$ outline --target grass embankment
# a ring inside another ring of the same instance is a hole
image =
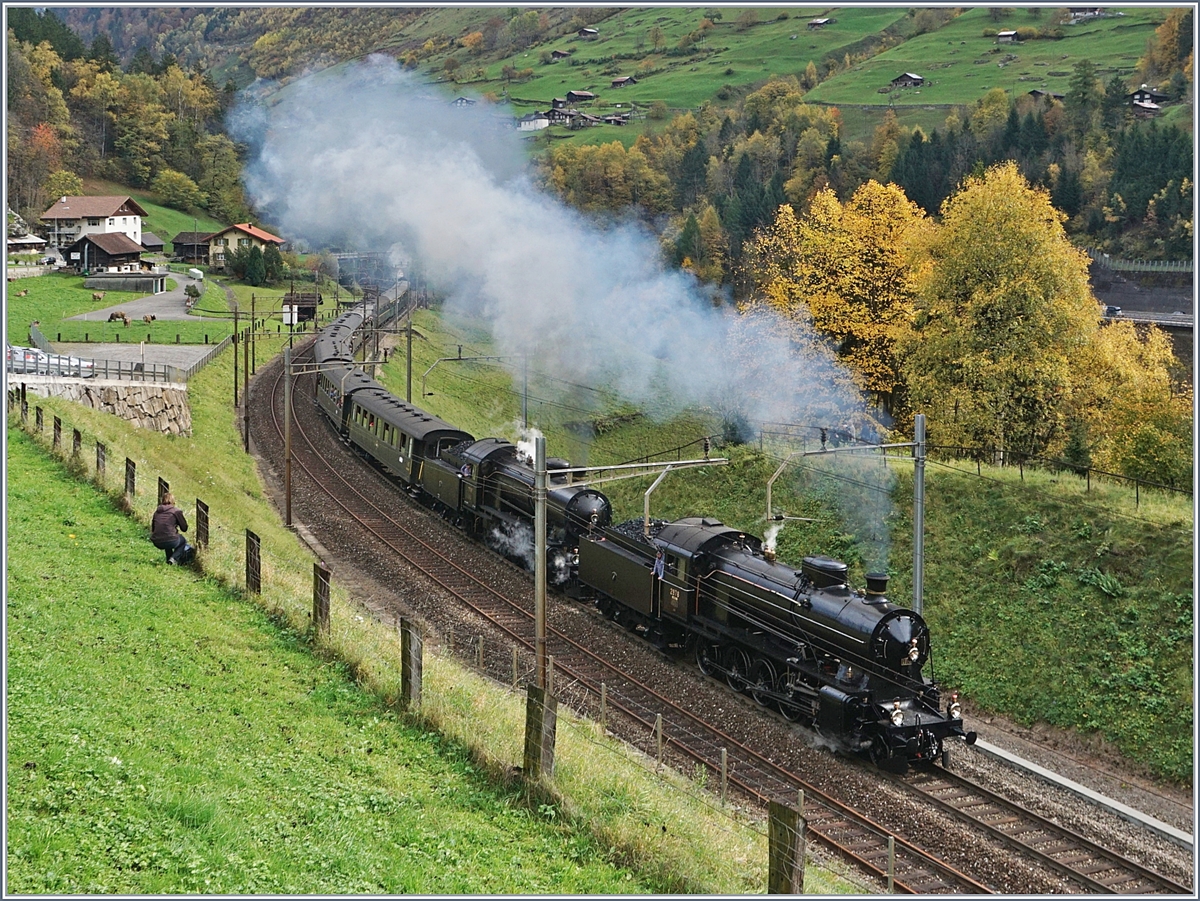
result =
[[[979,475],[932,464],[927,468],[924,610],[933,630],[935,671],[943,683],[963,690],[978,709],[996,711],[1028,725],[1040,720],[1109,741],[1135,763],[1173,781],[1191,781],[1193,748],[1192,637],[1194,525],[1190,498],[1142,490],[1139,499],[1132,488],[1077,477],[984,466]],[[893,574],[889,595],[909,604],[912,581],[912,470],[909,464],[827,457],[797,459],[773,487],[773,511],[814,518],[815,522],[788,522],[778,537],[780,558],[796,562],[806,554],[825,554],[846,560],[858,585],[865,571],[882,566]],[[718,429],[699,417],[680,417],[662,424],[621,407],[605,406],[603,393],[588,392],[600,409],[584,413],[580,391],[564,408],[539,401],[548,386],[531,387],[530,420],[546,433],[548,454],[596,464],[621,462],[652,450],[672,448]],[[671,473],[652,496],[651,515],[668,519],[703,513],[761,536],[765,530],[765,485],[791,447],[748,446],[714,449],[732,464]],[[521,388],[491,364],[444,362],[430,373],[425,407],[477,434],[516,438]],[[440,324],[432,313],[424,313],[416,319],[427,341],[414,344],[414,371],[419,373],[465,340],[464,355],[494,351],[468,324]],[[640,516],[650,478],[603,485],[620,518]],[[563,426],[564,419],[594,423],[600,433],[589,445]],[[404,391],[403,355],[399,352],[383,377],[393,390]]]
[[[109,498],[73,478],[19,430],[9,429],[8,514],[12,534],[8,557],[7,888],[18,894],[303,893],[447,893],[640,892],[651,888],[630,871],[606,864],[594,841],[523,805],[518,793],[487,781],[461,745],[406,721],[378,699],[358,689],[344,666],[316,659],[302,640],[217,582],[169,567],[147,544],[144,526],[118,513]]]
[[[555,779],[529,794],[504,778],[521,759],[524,697],[463,670],[427,646],[420,715],[395,715],[399,676],[395,633],[349,602],[334,573],[331,634],[316,638],[309,625],[312,561],[266,500],[251,458],[242,452],[229,405],[232,354],[225,353],[191,381],[189,391],[196,438],[173,439],[133,428],[114,418],[54,399],[35,402],[64,418],[65,435],[78,426],[86,437],[75,475],[95,479],[92,443],[103,440],[109,452],[104,490],[118,496],[123,482],[122,455],[137,462],[136,523],[105,519],[114,504],[75,484],[64,501],[48,494],[56,469],[39,470],[32,487],[13,484],[9,511],[20,535],[38,534],[28,550],[10,548],[9,616],[16,615],[9,680],[9,886],[24,892],[397,891],[446,892],[652,891],[743,894],[762,892],[766,879],[766,838],[761,829],[722,811],[689,780],[665,771],[660,777],[642,757],[560,708]],[[196,496],[210,504],[211,539],[202,556],[206,580],[167,566],[145,537],[158,475],[166,479],[191,516]],[[243,551],[247,527],[262,540],[263,593],[245,594]],[[809,891],[828,893],[854,889],[810,865]],[[260,343],[261,360],[281,347],[276,339]],[[425,809],[426,797],[458,809]],[[13,436],[14,452],[29,439]]]

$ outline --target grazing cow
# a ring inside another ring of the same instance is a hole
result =
[[[127,314],[123,311],[117,311],[110,314],[108,321],[111,322],[123,320],[127,320],[128,318]]]
[[[131,323],[131,318],[127,315],[123,315],[123,324],[126,328],[130,327]]]
[[[102,300],[104,297],[106,292],[94,292],[92,295],[92,300],[97,302]]]
[[[147,325],[156,320],[156,315],[152,314],[146,314],[143,316],[143,320]]]

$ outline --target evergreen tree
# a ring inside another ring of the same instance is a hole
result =
[[[273,244],[268,244],[262,253],[265,270],[265,283],[277,283],[283,280],[285,272],[284,260],[277,246]]]
[[[112,73],[120,68],[120,61],[108,36],[100,32],[93,41],[87,52],[87,58],[97,63],[101,72]]]
[[[151,52],[148,47],[144,45],[138,47],[126,69],[126,74],[144,74],[151,75],[155,74],[156,66]]]
[[[698,222],[694,214],[690,214],[675,244],[675,265],[682,265],[685,260],[689,260],[694,264],[700,256],[700,231]]]
[[[263,285],[266,280],[266,268],[263,253],[257,245],[252,245],[248,251],[245,275],[245,280],[249,285],[257,287]]]
[[[7,12],[8,27],[18,40],[36,46],[44,41],[49,43],[56,53],[65,61],[83,58],[86,50],[82,41],[53,11],[46,9],[10,7]]]

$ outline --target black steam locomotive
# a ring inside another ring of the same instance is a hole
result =
[[[593,602],[606,616],[646,637],[663,650],[693,653],[699,669],[793,720],[813,724],[820,734],[842,749],[867,753],[882,766],[901,770],[911,762],[945,759],[951,739],[974,742],[975,734],[964,730],[956,694],[943,705],[938,687],[922,671],[930,657],[930,630],[919,615],[886,599],[887,576],[869,575],[866,591],[849,587],[845,563],[823,557],[805,557],[799,570],[779,562],[759,539],[707,518],[611,524],[611,504],[602,493],[554,475],[570,463],[548,459],[547,544],[549,575],[571,596]],[[348,443],[457,525],[511,554],[514,542],[532,550],[534,472],[531,461],[506,439],[476,438],[395,397],[353,363],[357,334],[370,317],[361,306],[344,314],[317,336],[314,351],[319,370],[316,402]]]

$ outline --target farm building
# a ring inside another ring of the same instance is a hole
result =
[[[891,86],[895,88],[902,87],[913,87],[923,85],[925,80],[922,76],[912,73],[904,73],[890,81]]]
[[[597,39],[599,35],[599,31],[594,28],[586,27],[581,29],[577,33],[577,37],[582,40],[593,40]]]
[[[597,98],[594,93],[587,91],[568,91],[566,97],[566,102],[570,104],[584,103],[593,101]]]
[[[551,51],[551,58],[555,60],[560,60],[568,58],[572,54],[568,51],[560,50],[555,50]]]
[[[517,120],[517,126],[520,131],[534,131],[546,128],[551,124],[547,114],[535,112],[526,115]]]
[[[808,29],[815,30],[822,28],[837,21],[835,18],[826,17],[824,18],[815,18],[809,21],[807,25]]]
[[[69,265],[84,271],[136,272],[141,269],[141,259],[142,247],[122,232],[85,235],[69,246],[63,254]]]
[[[1012,43],[1017,42],[1017,31],[1002,31],[997,34],[997,43]]]
[[[625,76],[623,77],[619,77],[612,80],[611,85],[614,88],[618,88],[638,83],[636,77],[632,76]]]

